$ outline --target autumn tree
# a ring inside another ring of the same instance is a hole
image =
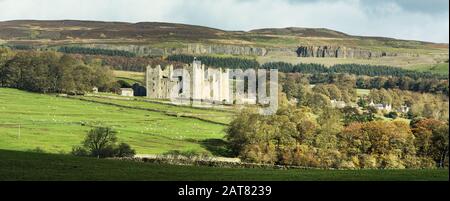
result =
[[[423,120],[413,121],[411,126],[415,137],[415,146],[417,151],[417,155],[419,156],[432,158],[440,167],[448,166],[448,123],[441,121],[433,119],[421,119]]]

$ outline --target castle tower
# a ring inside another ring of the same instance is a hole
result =
[[[160,82],[159,95],[158,93],[159,98],[164,99],[169,99],[171,91],[174,85],[179,84],[175,81],[176,82],[172,81],[173,75],[173,65],[169,65],[168,67],[167,65],[164,71],[161,71],[160,78]]]
[[[209,94],[206,94],[209,101],[210,100],[216,102],[220,102],[220,93],[221,95],[220,88],[220,73],[221,69],[218,69],[208,68],[207,72],[206,87],[205,85],[207,92],[208,90],[210,91]]]
[[[201,82],[200,88],[201,86],[201,99],[204,100],[209,100],[210,98],[210,85],[208,77],[208,74],[206,70],[206,67],[203,63],[201,66],[202,77]]]
[[[219,79],[220,83],[219,82],[220,94],[220,100],[221,102],[230,103],[230,94],[229,69],[225,69],[225,70],[220,69],[220,75]]]
[[[202,89],[203,87],[204,76],[204,72],[200,61],[198,61],[194,60],[192,68],[192,89],[191,87],[192,93],[192,97],[195,103],[196,102],[201,101],[203,97]]]
[[[154,68],[153,69],[150,65],[146,67],[146,74],[145,78],[147,93],[147,97],[150,98],[155,99],[159,98],[161,81],[161,76],[162,72],[160,65],[159,65]]]

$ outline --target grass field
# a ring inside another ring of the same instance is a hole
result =
[[[358,96],[366,96],[370,94],[370,90],[368,89],[356,89],[356,92]]]
[[[225,126],[190,118],[172,116],[159,112],[153,112],[144,110],[132,109],[65,98],[52,95],[47,95],[25,92],[13,89],[0,88],[0,149],[17,150],[25,151],[39,148],[51,153],[66,153],[71,151],[72,146],[80,144],[86,132],[94,126],[110,126],[117,130],[119,140],[130,144],[138,153],[147,154],[159,154],[174,150],[204,152],[211,153],[211,143],[223,139]]]
[[[195,108],[187,106],[177,106],[166,103],[162,103],[145,101],[143,99],[127,100],[113,99],[105,97],[98,96],[94,97],[79,97],[80,99],[94,101],[101,103],[109,103],[121,106],[145,109],[160,111],[164,113],[172,114],[178,116],[193,117],[204,120],[214,122],[221,124],[228,124],[232,119],[235,113],[230,111],[213,110],[207,109],[203,109]]]
[[[424,72],[430,72],[438,74],[447,75],[449,74],[449,63],[440,63],[438,64],[427,64],[412,66],[410,69],[419,71]]]
[[[203,181],[222,180],[230,181],[237,180],[302,181],[337,181],[341,180],[348,181],[356,180],[371,181],[399,181],[424,180],[428,181],[435,180],[448,181],[448,169],[418,170],[304,170],[294,169],[288,170],[266,169],[217,168],[211,167],[160,165],[138,162],[76,157],[68,155],[61,155],[34,153],[0,150],[0,180],[133,180],[170,181],[174,180],[193,181],[199,180]]]
[[[144,74],[143,72],[139,72],[123,71],[114,70],[113,73],[116,78],[120,80],[123,80],[129,84],[132,85],[135,83],[145,84],[144,83]]]

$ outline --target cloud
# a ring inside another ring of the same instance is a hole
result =
[[[302,27],[329,28],[355,35],[383,36],[387,37],[448,43],[449,33],[448,0],[432,0],[428,1],[414,0],[334,0],[242,0],[154,0],[150,1],[142,0],[67,0],[63,1],[53,0],[43,0],[39,1],[27,0],[0,0],[0,20],[27,19],[40,19],[45,20],[68,19],[136,22],[143,21],[158,21],[183,23],[207,26],[229,30],[246,30],[271,27]]]

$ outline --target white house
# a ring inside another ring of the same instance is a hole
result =
[[[371,103],[368,105],[371,106],[377,109],[378,110],[385,110],[389,112],[392,110],[392,105],[390,104],[374,104],[374,103],[372,100]]]
[[[124,96],[133,97],[134,95],[134,90],[131,88],[120,88],[119,94],[122,96]]]
[[[399,110],[399,112],[404,113],[408,113],[410,109],[411,108],[406,105],[402,105]]]
[[[331,100],[331,106],[334,108],[342,108],[346,107],[346,103],[343,101],[338,101],[334,99],[335,100]]]

